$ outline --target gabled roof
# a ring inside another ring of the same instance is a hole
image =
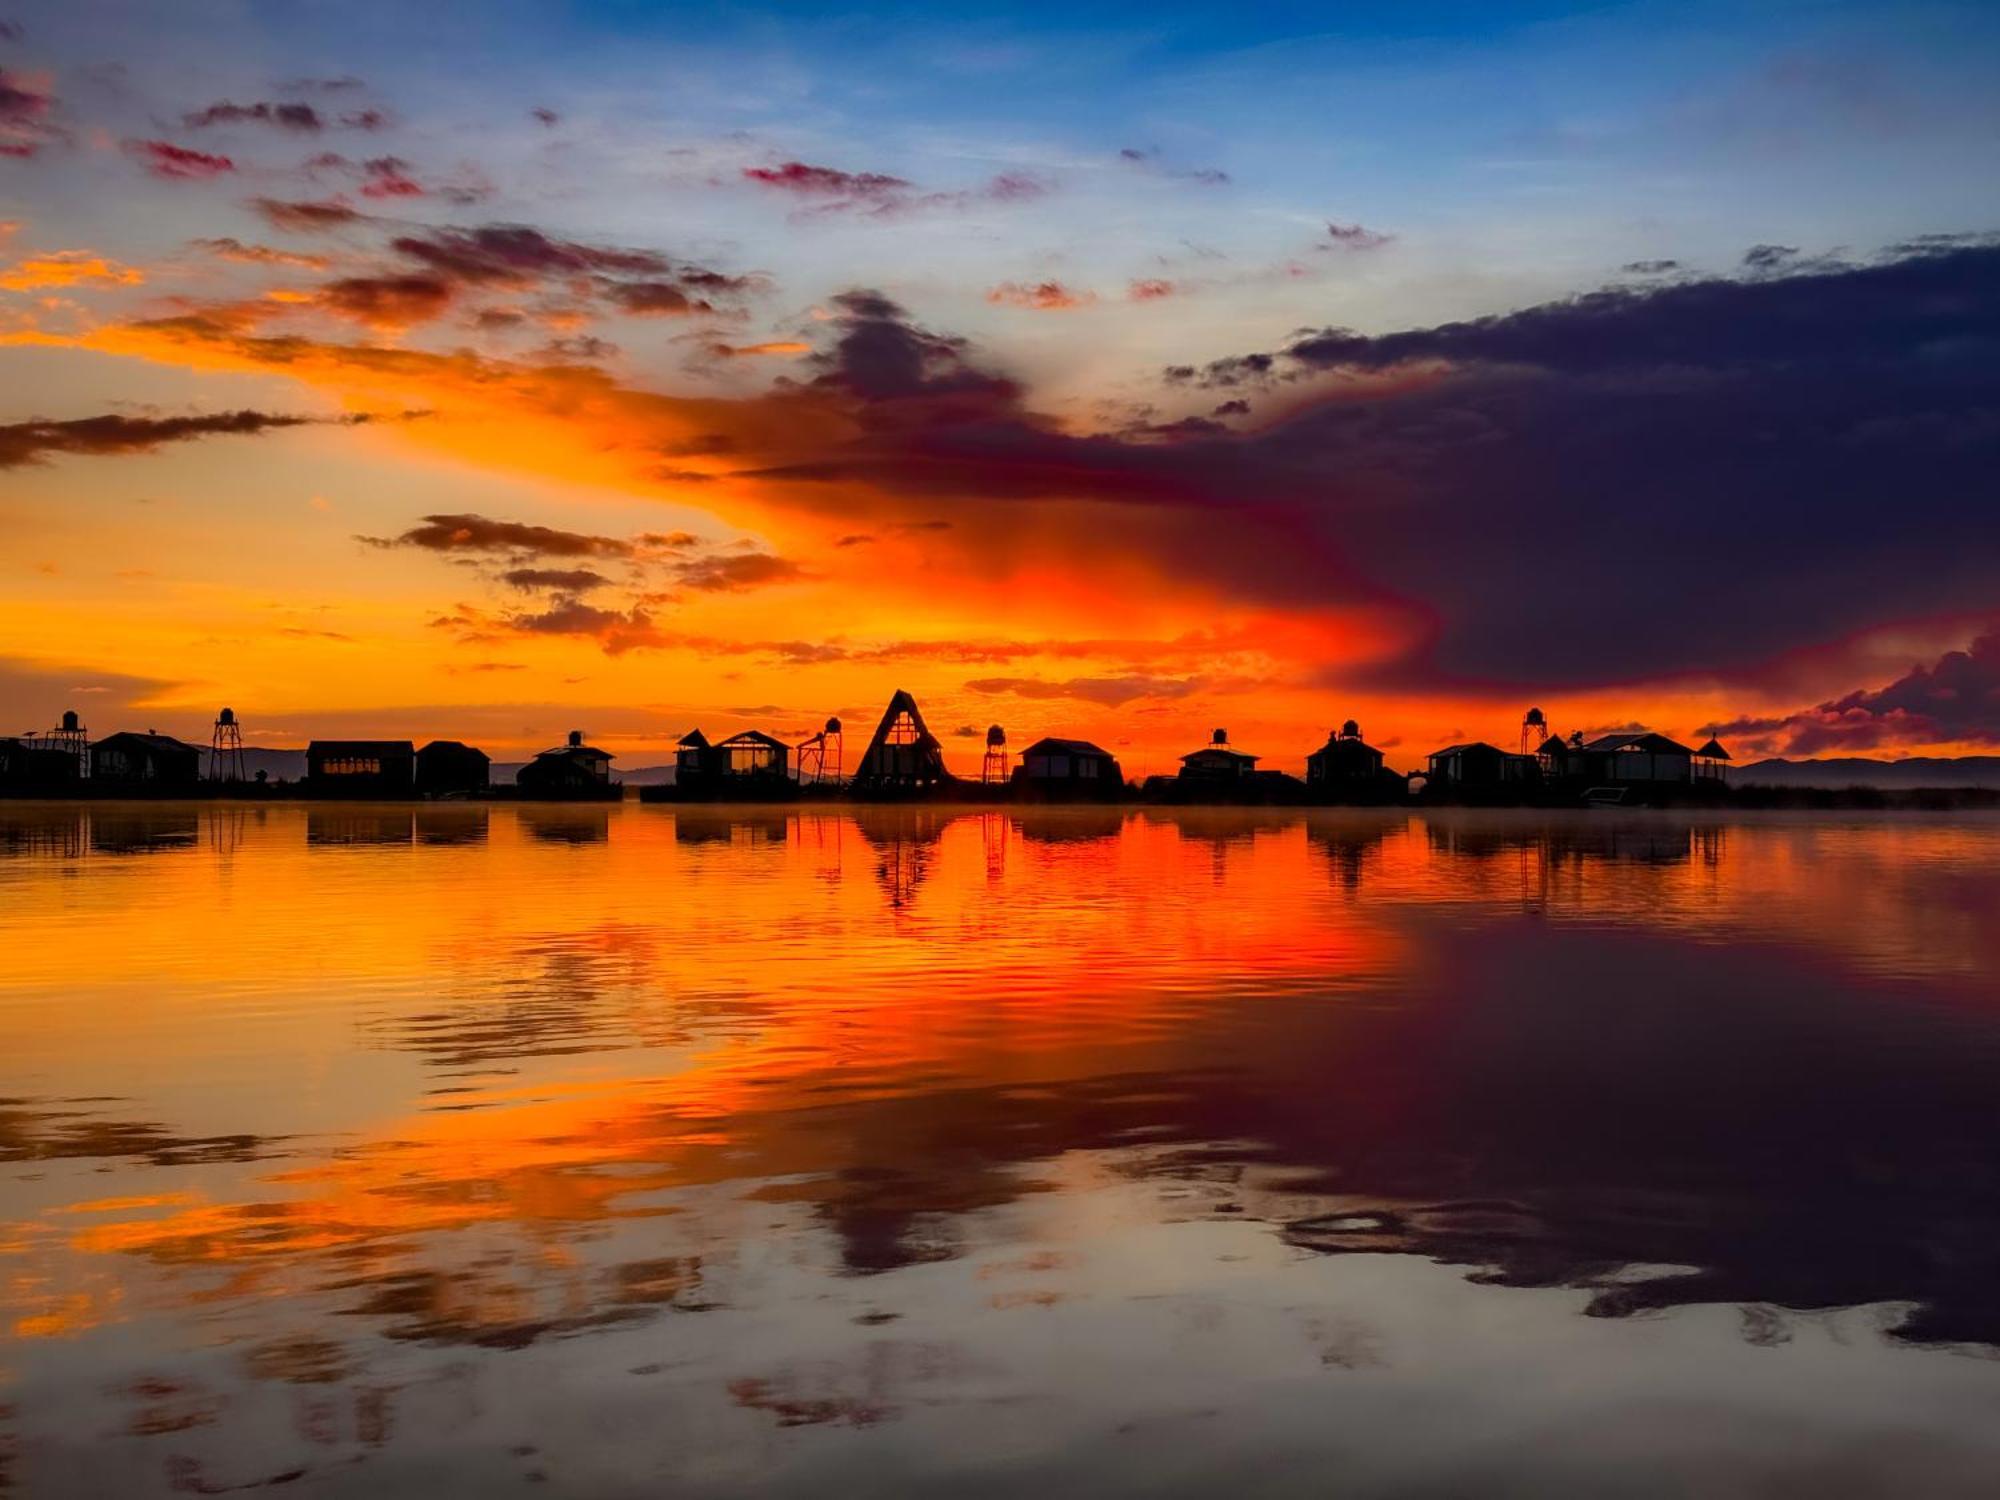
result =
[[[1720,744],[1718,739],[1712,736],[1693,753],[1699,757],[1710,759],[1728,760],[1732,759],[1728,751]]]
[[[1308,759],[1335,754],[1352,754],[1360,752],[1376,755],[1382,754],[1357,737],[1340,735],[1336,733],[1329,735],[1328,741],[1317,750],[1308,755]]]
[[[1498,748],[1486,742],[1468,742],[1447,746],[1437,751],[1432,752],[1430,758],[1434,759],[1470,751],[1482,751],[1503,754]]]
[[[1111,753],[1091,742],[1057,737],[1046,737],[1033,743],[1018,753],[1023,757],[1034,755],[1054,753],[1111,758]]]
[[[687,748],[703,749],[710,748],[710,743],[700,729],[696,728],[680,738],[677,743],[680,747]]]
[[[734,745],[760,745],[788,753],[792,747],[787,743],[762,731],[752,729],[740,732],[720,742],[716,748],[724,748]]]
[[[140,743],[155,749],[201,753],[204,748],[180,740],[174,737],[150,732],[120,731],[94,742],[94,746],[101,746],[115,741]]]
[[[614,758],[611,753],[590,745],[570,745],[566,744],[536,753],[536,760],[554,759],[578,759],[589,760],[600,759],[608,761]]]
[[[1219,757],[1254,765],[1260,757],[1238,751],[1223,745],[1209,745],[1179,757],[1184,764],[1206,758],[1211,759]]]
[[[907,785],[950,781],[950,774],[943,763],[940,744],[927,728],[913,696],[906,690],[898,689],[893,695],[858,766],[854,780],[864,785],[873,783]],[[912,741],[905,745],[890,745],[889,736],[902,715],[908,715],[914,732]],[[899,762],[890,752],[916,751],[915,762]]]
[[[421,748],[417,753],[421,755],[435,751],[444,752],[466,753],[480,756],[483,760],[488,758],[484,752],[455,740],[434,740]]]
[[[413,742],[406,740],[312,740],[308,746],[308,754],[358,756],[406,756],[414,754]]]
[[[1628,749],[1658,753],[1692,755],[1696,752],[1663,735],[1643,731],[1605,735],[1589,742],[1584,748],[1594,752],[1614,751]]]

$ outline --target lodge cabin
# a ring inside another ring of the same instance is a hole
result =
[[[1538,779],[1539,767],[1535,756],[1509,753],[1486,742],[1470,742],[1445,747],[1427,757],[1429,787],[1475,790],[1494,790],[1522,787]]]
[[[1572,752],[1570,772],[1593,784],[1639,786],[1686,785],[1692,781],[1695,751],[1663,735],[1647,732],[1609,734],[1585,743],[1579,756]]]
[[[90,767],[92,779],[101,783],[143,787],[149,790],[192,789],[200,783],[203,749],[178,739],[151,732],[117,732],[90,745]]]
[[[1307,785],[1316,789],[1333,790],[1370,784],[1380,779],[1384,771],[1384,755],[1364,742],[1357,721],[1347,720],[1338,732],[1331,733],[1323,746],[1307,756]]]
[[[307,747],[306,790],[317,795],[349,797],[408,797],[415,788],[416,751],[411,740],[313,740]]]
[[[30,744],[20,738],[0,738],[0,790],[61,791],[75,786],[80,779],[81,769],[77,756],[65,750]]]
[[[896,796],[905,796],[941,790],[956,781],[944,764],[940,742],[928,729],[912,694],[900,689],[895,692],[860,762],[851,784],[857,793]]]
[[[713,746],[711,752],[716,774],[727,785],[763,782],[789,783],[791,748],[786,742],[759,730],[747,730],[729,737]]]
[[[454,740],[435,740],[415,752],[415,789],[421,795],[428,797],[464,797],[484,792],[490,783],[490,759],[483,751]]]
[[[706,787],[712,777],[713,760],[711,743],[700,729],[696,728],[680,738],[675,750],[675,786],[685,790],[693,790]]]
[[[1209,744],[1180,758],[1179,778],[1185,781],[1215,782],[1240,780],[1254,774],[1259,757],[1235,750],[1228,745],[1227,730],[1218,728],[1213,733]]]
[[[1012,773],[1011,784],[1017,796],[1025,800],[1062,801],[1088,801],[1118,798],[1125,788],[1118,761],[1111,753],[1091,742],[1047,736],[1020,751],[1021,763]]]
[[[516,773],[516,784],[523,793],[553,798],[610,799],[620,794],[610,778],[611,754],[585,743],[582,730],[571,730],[564,745],[540,752]]]

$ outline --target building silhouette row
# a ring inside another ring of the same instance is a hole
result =
[[[1011,754],[1001,725],[989,728],[979,777],[953,775],[913,695],[898,689],[850,773],[845,765],[843,725],[837,717],[797,744],[755,728],[712,742],[696,727],[675,745],[672,783],[640,788],[646,801],[760,801],[820,795],[889,799],[938,797],[1057,802],[1143,800],[1167,803],[1393,803],[1407,800],[1645,802],[1721,789],[1731,756],[1713,736],[1695,750],[1649,730],[1557,737],[1538,708],[1527,711],[1515,752],[1478,740],[1432,751],[1422,772],[1397,773],[1350,718],[1305,758],[1305,777],[1260,767],[1260,757],[1235,746],[1223,728],[1180,758],[1178,772],[1129,784],[1114,753],[1088,740],[1048,735]],[[488,754],[458,740],[325,739],[309,742],[302,782],[285,788],[308,796],[365,799],[516,797],[572,801],[616,800],[624,790],[611,774],[613,756],[572,730],[563,744],[542,751],[517,769],[511,785],[495,784]],[[160,733],[123,731],[92,741],[73,711],[47,734],[0,738],[0,790],[47,794],[197,795],[220,786],[254,791],[267,783],[264,771],[246,778],[240,723],[223,708],[207,748]]]

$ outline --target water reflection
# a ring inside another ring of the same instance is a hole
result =
[[[1011,1402],[1071,1436],[1034,1473],[1070,1489],[1128,1472],[1098,1447],[1131,1423],[1193,1476],[1187,1409],[1257,1428],[1280,1473],[1332,1441],[1431,1493],[1491,1490],[1476,1452],[1449,1476],[1411,1409],[1476,1410],[1513,1435],[1504,1470],[1554,1492],[1567,1446],[1530,1437],[1554,1418],[1503,1372],[1586,1338],[1602,1384],[1642,1403],[1674,1360],[1694,1392],[1752,1378],[1743,1354],[1786,1350],[1794,1389],[1927,1392],[1921,1490],[1941,1492],[2000,1386],[2000,1343],[2000,1176],[1992,1162],[1991,1100],[2000,1096],[2000,820],[1124,812],[1117,810],[514,808],[119,808],[111,857],[91,809],[0,809],[0,934],[20,959],[0,981],[0,1038],[14,1078],[0,1104],[0,1328],[12,1329],[17,1469],[108,1490],[265,1483],[289,1473],[421,1491],[435,1431],[502,1464],[508,1485],[565,1460],[631,1491],[658,1460],[652,1425],[608,1429],[596,1459],[564,1445],[615,1378],[674,1395],[683,1488],[782,1488],[837,1452],[802,1448],[799,1475],[746,1433],[869,1434],[874,1460],[948,1478],[997,1436]],[[1824,1451],[1870,1419],[1801,1410],[1783,1452]],[[1357,1381],[1336,1419],[1316,1396],[1287,1418],[1286,1390],[1330,1372]],[[1670,1425],[1608,1423],[1636,1458],[1662,1452]],[[1098,1333],[1046,1342],[1020,1321],[1056,1311]],[[1447,1304],[1465,1321],[1446,1339],[1425,1321]],[[529,1378],[465,1359],[539,1362]]]

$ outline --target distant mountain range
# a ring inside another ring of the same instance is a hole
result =
[[[1800,760],[1766,759],[1733,768],[1730,777],[1732,785],[1761,785],[1835,789],[1859,785],[1884,789],[1967,788],[2000,789],[2000,756],[1970,756],[1962,757],[1912,757],[1888,761],[1856,757]]]

